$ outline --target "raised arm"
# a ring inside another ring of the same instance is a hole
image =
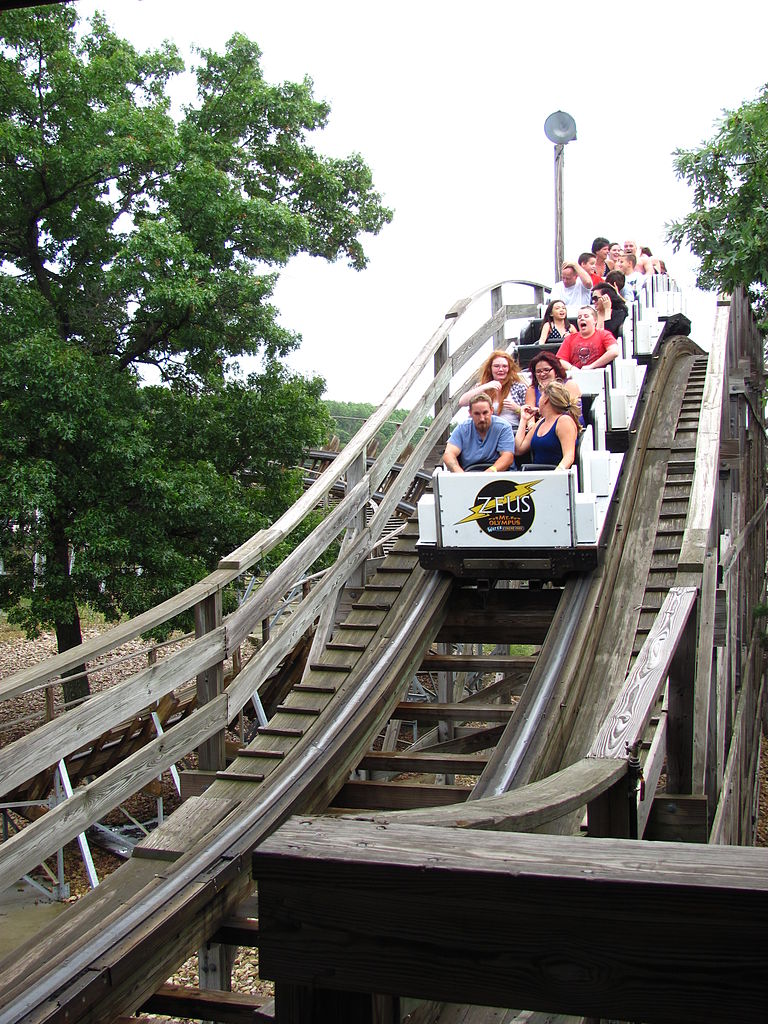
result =
[[[574,262],[568,262],[563,264],[563,269],[568,268],[572,268],[582,282],[582,283],[586,288],[591,289],[593,284],[592,279],[590,275],[585,268]]]
[[[517,429],[515,440],[515,451],[520,455],[527,453],[530,449],[532,430],[535,420],[536,406],[526,403],[521,410],[520,422]]]
[[[467,407],[471,399],[475,396],[482,393],[490,393],[500,390],[502,385],[499,381],[494,380],[473,387],[462,395],[459,401],[459,407]]]

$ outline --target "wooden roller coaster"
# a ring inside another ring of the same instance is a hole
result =
[[[719,304],[712,338],[669,337],[644,357],[645,375],[622,444],[626,452],[602,533],[597,569],[544,587],[454,577],[419,564],[414,506],[426,484],[462,391],[462,372],[484,346],[507,347],[507,324],[536,316],[545,290],[528,282],[504,282],[458,302],[383,404],[281,519],[222,560],[214,573],[175,598],[81,646],[1,681],[1,700],[55,685],[63,673],[192,608],[196,637],[170,655],[0,750],[3,797],[100,744],[104,735],[163,703],[194,679],[197,704],[167,729],[82,783],[62,802],[0,845],[0,885],[7,888],[189,752],[198,752],[198,770],[183,774],[185,801],[118,870],[1,965],[0,1022],[109,1021],[142,1009],[223,1021],[418,1021],[627,1019],[649,1021],[766,1020],[768,858],[753,848],[764,658],[753,611],[765,598],[765,455],[763,347],[743,294]],[[229,616],[222,615],[224,590],[250,577],[259,561],[333,493],[334,500],[321,524]],[[275,1004],[228,994],[228,966],[236,944],[259,944],[261,975],[275,980]],[[311,577],[280,629],[264,629],[257,650],[225,684],[224,666],[339,539],[332,567]],[[225,730],[252,700],[268,706],[253,739],[228,760]],[[161,988],[179,964],[200,950],[210,989],[194,996]],[[411,412],[375,460],[366,450],[391,412],[406,401]],[[635,314],[634,344],[655,324],[660,302]],[[507,1008],[448,1017],[443,1002]],[[509,304],[506,294],[532,287],[533,301]],[[251,913],[254,878],[259,887],[258,925]],[[279,673],[303,644],[300,666]],[[509,654],[517,643],[531,644],[529,654]],[[491,317],[477,316],[490,295]]]

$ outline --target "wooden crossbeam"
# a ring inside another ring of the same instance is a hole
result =
[[[142,1005],[141,1011],[179,1018],[187,1018],[203,1020],[214,1020],[223,1024],[274,1024],[274,1013],[264,1012],[270,1002],[270,998],[216,990],[203,990],[165,984]]]
[[[451,739],[430,744],[428,747],[422,748],[423,752],[436,753],[471,753],[492,748],[496,745],[504,731],[505,724],[488,727],[464,727],[460,726],[455,728],[456,735]]]
[[[507,721],[516,708],[514,704],[491,704],[478,702],[455,704],[412,702],[401,702],[393,711],[392,717],[404,720],[414,720],[433,723],[444,720],[459,721]]]
[[[515,1006],[558,1013],[669,1024],[698,1024],[702,1021],[763,1022],[768,1001],[768,856],[760,849],[432,828],[340,819],[292,818],[254,851],[253,873],[259,887],[260,973],[275,982],[278,1001],[283,983],[493,1006]]]
[[[466,801],[471,791],[470,788],[453,785],[431,785],[417,782],[369,781],[355,781],[346,782],[334,799],[333,806],[348,808],[365,808],[373,810],[406,810],[449,805]]]
[[[468,655],[435,655],[431,654],[424,657],[421,668],[422,671],[487,672],[505,672],[515,669],[526,669],[530,671],[536,663],[537,658],[528,656]]]
[[[409,772],[461,773],[473,775],[481,773],[487,763],[487,757],[480,757],[467,754],[448,754],[418,751],[413,753],[406,751],[399,752],[371,751],[361,760],[359,768],[367,770]]]

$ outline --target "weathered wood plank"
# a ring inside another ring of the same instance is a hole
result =
[[[768,955],[763,936],[768,923],[768,861],[761,850],[547,836],[483,833],[482,841],[455,829],[430,829],[420,839],[418,826],[378,826],[358,821],[293,819],[264,842],[254,854],[254,875],[259,884],[260,970],[264,977],[300,984],[322,983],[346,990],[407,994],[414,997],[675,1024],[709,1021],[763,1021],[768,997]],[[483,921],[483,928],[463,929],[460,956],[456,951],[455,928],[468,917]],[[632,920],[632,941],[627,941],[626,920]]]
[[[263,1012],[266,1005],[271,1002],[269,996],[256,996],[248,994],[191,988],[165,984],[140,1007],[143,1012],[175,1017],[214,1020],[223,1024],[274,1024],[274,1014]]]
[[[206,834],[237,806],[237,801],[230,799],[225,800],[199,797],[195,797],[186,801],[157,828],[135,846],[131,856],[138,857],[152,857],[156,856],[160,859],[175,859],[188,849],[191,845]]]
[[[237,573],[216,571],[198,583],[160,605],[97,636],[72,649],[52,657],[41,663],[19,671],[0,682],[0,701],[10,699],[40,687],[69,669],[91,660],[120,646],[126,642],[189,609],[205,598],[221,589],[237,577]]]
[[[372,781],[362,781],[354,780],[344,784],[331,803],[335,807],[352,808],[404,810],[414,808],[432,807],[460,803],[466,800],[471,790],[467,787],[452,785],[435,785],[422,782]]]
[[[713,340],[711,345],[696,437],[695,470],[690,500],[690,508],[680,554],[679,568],[683,571],[702,571],[704,564],[713,512],[718,479],[720,433],[727,350],[726,340],[729,326],[730,310],[722,308],[717,310]]]
[[[481,757],[470,754],[451,754],[419,751],[412,753],[405,751],[370,751],[363,758],[359,765],[360,769],[377,771],[455,773],[474,775],[480,774],[487,763],[487,757]]]
[[[187,752],[199,738],[209,736],[226,726],[227,700],[225,693],[194,712],[182,722],[86,786],[77,788],[71,798],[58,805],[3,844],[3,856],[0,862],[0,892],[75,837],[113,808],[138,791]]]
[[[621,779],[626,773],[626,763],[610,759],[588,758],[581,761],[547,778],[501,795],[468,801],[459,808],[437,806],[433,809],[396,812],[376,816],[369,819],[384,824],[410,824],[517,832],[530,831],[581,808]]]
[[[421,670],[425,672],[433,671],[476,672],[485,673],[505,672],[515,669],[524,669],[531,670],[537,661],[536,656],[506,655],[483,655],[449,654],[445,655],[429,654],[423,660]]]
[[[414,720],[422,722],[455,721],[469,721],[484,722],[505,721],[516,711],[516,704],[485,704],[477,702],[453,704],[412,702],[399,703],[393,713],[392,717],[403,720]]]
[[[654,706],[663,687],[678,644],[695,604],[697,593],[695,588],[672,588],[669,593],[641,650],[634,667],[608,714],[591,747],[588,756],[597,757],[626,757],[628,747],[639,741],[649,722]]]
[[[707,800],[705,795],[678,794],[663,793],[654,799],[644,835],[645,839],[654,841],[696,843],[708,843],[708,823]]]
[[[0,750],[0,795],[11,790],[21,783],[104,734],[147,708],[187,680],[223,659],[225,646],[224,629],[220,628],[203,636],[193,644],[134,675],[106,691],[94,696],[88,701]]]

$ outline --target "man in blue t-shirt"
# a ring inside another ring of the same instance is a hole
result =
[[[450,435],[443,458],[446,468],[453,472],[462,472],[477,463],[492,464],[486,472],[502,471],[511,467],[514,460],[514,435],[508,423],[492,413],[491,401],[487,395],[481,394],[471,399],[469,406],[470,419],[460,424]]]

